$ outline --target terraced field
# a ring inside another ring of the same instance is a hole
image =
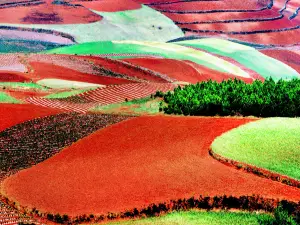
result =
[[[192,224],[218,225],[223,224],[300,224],[299,129],[298,118],[258,118],[254,116],[299,116],[300,36],[300,0],[43,0],[1,0],[0,5],[0,225],[49,224]]]

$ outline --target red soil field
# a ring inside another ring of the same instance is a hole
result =
[[[23,75],[25,75],[24,73],[9,71],[0,71],[0,82],[24,82],[29,81],[31,80]]]
[[[98,15],[83,7],[74,7],[70,6],[56,5],[50,3],[48,4],[44,4],[36,6],[24,7],[7,8],[0,9],[0,23],[12,23],[17,24],[15,23],[26,24],[76,24],[89,23],[99,21],[103,18]]]
[[[78,71],[51,64],[36,62],[30,62],[30,65],[33,67],[34,71],[34,76],[33,80],[37,81],[38,80],[49,78],[62,79],[67,80],[84,82],[100,84],[106,85],[115,84],[119,84],[132,83],[132,81],[127,80],[120,78],[116,78],[97,75],[82,73]]]
[[[217,35],[214,33],[200,33],[201,36],[210,37],[217,37],[228,38],[247,42],[252,43],[268,45],[290,45],[299,44],[300,42],[299,37],[300,33],[300,29],[296,29],[296,30],[283,31],[279,32],[267,33],[252,34],[244,35],[227,35],[223,34],[221,35]],[[191,32],[187,32],[186,31],[185,36],[194,36],[198,34],[198,33]]]
[[[131,77],[138,78],[143,80],[147,80],[151,82],[165,82],[167,81],[159,77],[146,72],[147,71],[144,72],[135,68],[129,67],[124,66],[124,63],[123,65],[121,60],[120,62],[113,60],[97,57],[90,56],[86,56],[85,59],[87,59],[92,62],[96,65],[103,67],[112,71],[118,73]]]
[[[294,52],[287,50],[261,50],[261,52],[273,58],[277,59],[282,62],[288,65],[299,72],[300,72],[300,55]]]
[[[181,25],[182,28],[188,28],[194,30],[204,30],[230,32],[249,32],[263,30],[273,30],[287,28],[291,28],[299,25],[292,21],[294,20],[289,20],[288,18],[284,17],[284,18],[277,20],[273,21],[251,22],[247,22],[225,23],[203,24],[195,24]],[[266,36],[269,34],[265,34]]]
[[[152,6],[153,8],[165,10],[188,11],[192,11],[219,10],[239,10],[258,9],[262,8],[262,5],[258,4],[257,1],[244,1],[228,0],[224,0],[226,1],[207,2],[203,1],[195,2],[181,2],[172,4],[156,5]]]
[[[26,104],[0,104],[0,131],[17,124],[25,121],[44,116],[53,115],[61,112],[60,110],[45,108],[38,106]]]
[[[76,1],[71,3],[74,4],[79,4],[89,9],[106,12],[113,12],[129,10],[133,10],[141,8],[141,4],[138,3],[132,0],[95,0],[93,1],[84,0],[80,1]]]
[[[279,12],[278,11],[270,10],[263,10],[265,11],[253,12],[242,12],[244,13],[236,12],[229,12],[217,13],[197,14],[180,14],[168,13],[164,12],[163,14],[165,15],[174,21],[183,22],[193,22],[197,21],[201,22],[210,21],[231,20],[235,20],[239,19],[240,20],[250,19],[254,19],[273,18],[279,16]]]
[[[39,91],[28,90],[24,90],[20,89],[21,90],[16,89],[10,90],[5,90],[6,93],[15,98],[21,100],[25,100],[26,98],[33,97],[43,97],[52,93],[54,93],[54,91],[43,92]]]
[[[116,212],[155,203],[202,194],[212,196],[225,194],[234,196],[258,194],[264,197],[284,199],[295,201],[300,200],[300,190],[289,186],[234,169],[216,161],[208,153],[208,149],[213,140],[224,132],[250,121],[252,119],[166,116],[150,116],[131,119],[98,131],[66,148],[55,156],[29,169],[24,170],[6,179],[3,186],[4,190],[9,197],[24,206],[35,207],[40,210],[56,213],[73,215],[80,214]]]
[[[171,59],[166,59],[144,58],[133,58],[129,59],[125,59],[125,61],[148,68],[152,70],[157,71],[166,75],[179,81],[183,81],[191,83],[195,83],[203,81],[210,79],[220,82],[227,79],[232,78],[234,79],[236,76],[216,71],[189,61],[183,61]],[[254,80],[241,77],[237,77],[247,82],[251,82]]]

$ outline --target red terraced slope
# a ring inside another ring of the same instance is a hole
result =
[[[196,22],[208,23],[218,21],[238,20],[257,19],[264,19],[277,17],[280,15],[278,11],[274,10],[263,10],[265,11],[253,12],[222,12],[218,13],[196,14],[177,14],[164,12],[163,14],[165,15],[174,21],[183,23]],[[180,23],[179,26],[181,27]]]
[[[26,104],[0,104],[0,131],[5,129],[9,127],[25,121],[33,119],[39,117],[56,114],[61,112],[60,110],[54,109],[47,109],[39,106]]]
[[[110,77],[91,74],[84,73],[74,70],[60,66],[50,64],[46,63],[34,62],[29,62],[30,66],[32,67],[34,71],[34,76],[31,78],[35,81],[48,78],[51,78],[67,80],[93,83],[107,85],[113,84],[117,84],[132,83],[133,81],[128,80],[120,78]]]
[[[141,8],[141,4],[138,3],[132,0],[94,0],[90,1],[86,0],[83,0],[79,1],[72,1],[72,4],[79,4],[89,9],[105,12],[113,12],[129,10],[135,10]]]
[[[277,59],[282,62],[288,65],[299,72],[300,72],[300,55],[294,52],[286,50],[261,50],[261,52],[273,58]]]
[[[87,56],[82,58],[88,60],[94,64],[92,65],[103,67],[117,73],[125,75],[129,77],[131,77],[152,82],[166,82],[169,80],[168,77],[160,76],[160,74],[154,74],[150,72],[153,72],[148,70],[151,68],[147,67],[143,68],[132,65],[119,60],[106,58],[96,57],[91,56],[91,57]],[[123,60],[126,62],[129,62],[127,61]]]
[[[210,79],[215,80],[219,82],[230,78],[234,79],[236,76],[225,73],[219,72],[197,64],[189,61],[185,61],[170,59],[166,59],[144,58],[133,58],[129,59],[125,59],[124,61],[139,65],[164,74],[179,81],[183,81],[191,83],[195,83],[208,80]],[[241,77],[238,77],[246,82],[251,82],[254,80]]]
[[[25,24],[75,24],[90,23],[102,20],[102,16],[98,15],[83,7],[79,7],[59,5],[55,5],[50,2],[49,3],[36,6],[32,6],[28,7],[22,6],[13,8],[8,8],[0,9],[0,23]]]
[[[149,96],[159,90],[165,92],[169,91],[174,89],[177,85],[172,84],[168,83],[134,83],[132,84],[119,85],[113,86],[109,86],[104,88],[100,88],[80,94],[76,96],[69,97],[64,99],[46,99],[34,97],[28,98],[25,100],[29,103],[45,107],[58,108],[67,111],[73,111],[82,113],[86,112],[97,105],[105,105],[123,102],[127,99],[127,100],[131,100],[139,98],[143,98]]]
[[[151,116],[153,117],[140,117],[116,124],[95,133],[79,141],[48,160],[34,167],[20,172],[4,181],[4,189],[8,196],[24,206],[35,207],[39,210],[62,214],[66,213],[71,215],[82,214],[116,212],[143,206],[152,203],[162,202],[172,199],[182,198],[200,194],[212,196],[225,194],[234,196],[258,194],[267,197],[298,201],[300,197],[300,190],[295,188],[234,169],[216,161],[208,153],[208,149],[213,140],[224,132],[250,121],[252,119],[217,118],[182,117]]]
[[[25,77],[25,74],[20,72],[6,71],[1,71],[0,69],[0,82],[24,82],[29,81],[31,80],[27,77]]]

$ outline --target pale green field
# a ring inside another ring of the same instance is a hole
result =
[[[263,168],[300,180],[300,119],[296,118],[267,118],[241,126],[226,133],[215,139],[212,145],[212,150],[217,153],[227,158],[246,163]]]
[[[196,63],[218,71],[225,72],[239,76],[246,77],[250,77],[249,74],[242,70],[238,67],[224,60],[205,52],[182,46],[170,43],[153,42],[125,41],[107,41],[105,42],[95,42],[87,43],[65,47],[54,49],[46,52],[46,53],[69,54],[115,54],[119,53],[126,54],[147,54],[158,55],[167,58],[182,60],[189,60]]]
[[[20,101],[14,98],[3,92],[0,92],[0,103],[21,103]]]
[[[76,95],[83,93],[90,90],[92,90],[95,88],[91,88],[87,89],[83,89],[75,90],[60,92],[51,94],[44,97],[45,98],[50,99],[65,98]]]
[[[58,79],[43,79],[38,81],[37,80],[37,84],[50,88],[55,89],[73,89],[92,88],[103,87],[104,85],[89,83],[83,82],[73,81]]]
[[[259,225],[259,219],[270,217],[270,215],[262,214],[248,213],[240,212],[236,213],[230,212],[211,212],[191,211],[186,212],[176,212],[172,213],[162,216],[143,219],[137,220],[132,220],[120,222],[111,222],[106,225]]]
[[[300,76],[298,72],[292,68],[285,64],[280,61],[265,55],[257,50],[251,47],[225,40],[221,39],[213,38],[206,38],[202,39],[192,40],[176,42],[178,44],[185,46],[189,46],[194,47],[205,50],[209,52],[223,56],[229,57],[235,60],[250,69],[255,71],[263,77],[267,78],[271,76],[274,80],[285,79],[289,79],[295,77],[300,78]]]
[[[102,12],[92,11],[104,17],[102,20],[97,22],[86,24],[62,25],[57,25],[37,24],[33,25],[19,24],[0,24],[8,26],[19,27],[33,28],[48,29],[66,33],[74,37],[77,43],[81,43],[94,41],[117,40],[143,40],[160,41],[165,42],[169,40],[184,36],[183,32],[173,22],[173,21],[159,12],[143,5],[141,9],[131,10],[120,12]],[[161,26],[161,29],[157,28]]]
[[[6,87],[15,88],[32,89],[48,90],[47,89],[47,88],[43,86],[36,83],[31,83],[33,82],[28,83],[16,82],[0,82],[0,88]]]

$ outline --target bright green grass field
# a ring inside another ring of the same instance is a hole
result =
[[[246,124],[227,132],[215,139],[212,145],[212,150],[217,153],[227,158],[246,163],[263,168],[300,180],[300,119],[296,118],[268,118]]]
[[[271,76],[274,80],[285,79],[289,79],[295,77],[300,79],[300,76],[296,70],[285,64],[280,61],[266,55],[251,47],[229,41],[221,39],[213,38],[205,38],[201,39],[191,40],[186,41],[174,42],[184,46],[189,46],[194,47],[205,50],[209,52],[223,56],[229,57],[235,60],[251,70],[255,71],[263,77],[267,78]]]
[[[186,212],[176,212],[168,214],[164,216],[148,218],[144,219],[119,222],[112,222],[107,225],[259,225],[259,219],[270,217],[270,215],[262,214],[248,213],[240,212],[236,213],[230,212],[211,212],[191,211]]]
[[[239,76],[246,77],[250,77],[248,73],[242,70],[237,66],[225,60],[219,58],[208,53],[183,46],[178,45],[170,43],[155,42],[141,41],[107,41],[105,42],[93,42],[76,45],[54,49],[46,52],[46,53],[54,54],[52,53],[60,54],[115,54],[119,53],[126,54],[141,54],[158,55],[167,58],[182,60],[189,60],[196,63],[218,71],[225,72]]]
[[[3,92],[0,92],[0,103],[21,103],[20,101],[14,98]]]

